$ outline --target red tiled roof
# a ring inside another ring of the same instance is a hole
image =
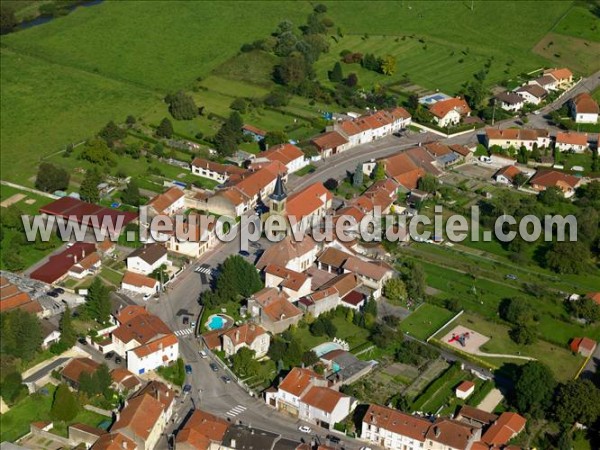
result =
[[[122,284],[127,284],[135,286],[142,287],[155,288],[158,282],[158,281],[145,275],[134,273],[135,272],[126,271],[122,280]]]
[[[429,111],[434,115],[439,118],[443,118],[451,111],[456,110],[461,116],[470,113],[471,111],[464,99],[458,98],[449,98],[451,99],[442,100],[435,103],[429,107]]]
[[[359,281],[354,273],[345,273],[339,275],[320,286],[318,291],[311,296],[314,300],[314,296],[320,292],[327,291],[331,288],[335,289],[341,298],[346,296],[354,289],[359,285]]]
[[[291,235],[287,235],[284,239],[268,248],[261,256],[256,265],[257,269],[261,270],[269,264],[278,265],[285,268],[291,260],[307,254],[312,251],[317,247],[317,243],[310,236],[306,236],[300,241],[295,241]]]
[[[594,350],[597,345],[595,341],[591,339],[586,337],[578,338],[573,339],[570,346],[573,352],[578,353],[582,349],[586,350],[590,352]]]
[[[114,225],[115,223],[115,229],[118,222],[117,218],[122,217],[122,228],[130,222],[137,219],[138,215],[137,213],[116,210],[85,202],[71,197],[63,197],[40,208],[40,212],[46,214],[53,215],[67,219],[74,218],[78,223],[83,224],[94,225],[90,216],[97,217],[97,224],[101,226],[105,218],[111,218]]]
[[[394,433],[402,435],[420,442],[424,442],[428,430],[430,426],[430,422],[419,417],[404,413],[394,409],[372,404],[369,407],[363,419],[363,422]]]
[[[77,383],[82,373],[86,373],[91,374],[95,372],[100,366],[100,364],[89,358],[74,358],[65,366],[61,373],[62,376],[73,382]]]
[[[323,377],[310,369],[294,367],[285,377],[278,388],[299,398],[315,380],[323,380]]]
[[[266,136],[267,132],[261,129],[249,124],[244,124],[242,127],[243,130],[248,131],[252,133],[263,137]]]
[[[298,291],[304,284],[309,278],[304,274],[276,265],[270,264],[265,267],[265,272],[267,273],[283,279],[281,286],[285,287],[294,291]]]
[[[286,214],[289,216],[293,216],[298,220],[300,220],[304,217],[312,214],[320,208],[322,208],[332,200],[333,196],[330,191],[326,189],[322,183],[317,182],[300,191],[289,196],[287,200],[286,209]]]
[[[347,295],[343,297],[342,301],[345,303],[351,304],[352,305],[357,306],[366,300],[366,295],[362,293],[355,290],[350,291]]]
[[[576,113],[589,114],[598,114],[600,111],[599,105],[598,104],[589,93],[585,92],[577,95],[571,100],[575,106]]]
[[[320,151],[322,151],[335,148],[348,143],[348,140],[344,136],[339,133],[335,131],[331,131],[322,134],[313,138],[311,141]]]
[[[147,203],[148,206],[151,206],[160,214],[164,213],[166,209],[173,205],[177,201],[185,195],[182,189],[177,187],[173,186],[163,193],[156,196]]]
[[[464,381],[458,386],[457,386],[456,390],[463,392],[467,392],[476,386],[475,385],[473,382],[469,381]]]
[[[556,135],[556,143],[559,144],[574,145],[583,146],[587,146],[588,142],[588,133],[568,132],[558,132]]]
[[[35,313],[41,312],[42,308],[38,301],[32,300],[28,293],[22,291],[15,285],[9,283],[7,279],[3,277],[0,277],[0,312],[5,312],[14,309],[21,309],[28,312]]]
[[[112,332],[113,336],[118,338],[122,342],[127,343],[134,340],[141,345],[148,343],[161,335],[172,335],[171,331],[163,321],[158,316],[147,313],[145,314],[138,314],[128,320],[126,323],[122,324]]]
[[[518,414],[510,412],[503,412],[496,422],[483,434],[481,440],[490,445],[497,445],[499,446],[507,443],[511,439],[522,431],[525,427],[526,419]]]
[[[286,165],[300,158],[304,159],[304,154],[301,149],[294,145],[287,143],[286,144],[276,145],[265,151],[258,154],[257,157],[263,157],[268,159],[272,161],[278,161],[285,165]]]
[[[140,358],[146,356],[166,348],[176,345],[178,341],[177,337],[173,334],[168,334],[168,335],[160,337],[136,348],[132,351]]]
[[[342,398],[348,398],[348,396],[329,388],[325,387],[316,386],[311,388],[302,396],[301,401],[306,404],[325,412],[332,413]]]
[[[110,433],[104,434],[92,445],[91,450],[137,450],[137,444],[132,440],[127,437],[121,433],[114,432]]]
[[[555,69],[548,72],[549,74],[559,81],[571,79],[573,77],[573,73],[567,68],[558,68],[560,69]]]
[[[263,335],[267,333],[262,327],[253,323],[245,323],[240,326],[232,328],[224,332],[221,336],[227,336],[235,346],[241,343],[245,343],[250,346],[258,337]]]
[[[456,449],[466,449],[477,429],[460,422],[448,419],[438,419],[435,423],[431,425],[427,433],[426,438],[442,444],[445,446]]]
[[[505,176],[508,180],[513,181],[516,175],[522,173],[517,167],[513,165],[509,165],[502,168],[497,171],[495,175],[496,177],[501,175]]]
[[[207,450],[212,442],[221,442],[230,424],[225,420],[202,410],[195,410],[185,425],[177,435],[176,440],[176,444],[187,444],[198,450]]]
[[[30,274],[31,278],[51,284],[65,275],[77,261],[81,261],[85,256],[95,252],[95,247],[94,243],[78,242],[73,245],[62,252],[58,254],[50,256],[49,261]]]
[[[159,423],[159,419],[163,412],[163,405],[149,394],[144,394],[130,399],[125,407],[121,410],[119,418],[111,427],[111,431],[128,430],[145,441],[149,436],[153,428]]]
[[[600,305],[600,292],[593,292],[587,294],[586,297],[591,299],[595,301],[596,303]]]
[[[577,177],[565,174],[561,172],[550,170],[552,171],[538,171],[530,181],[530,184],[548,187],[567,185],[574,188],[579,184],[581,180]]]

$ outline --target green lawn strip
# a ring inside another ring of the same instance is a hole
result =
[[[437,408],[431,410],[427,408],[427,404],[436,402],[442,391],[449,388],[457,384],[459,379],[465,375],[461,373],[459,365],[454,364],[445,370],[443,374],[430,383],[411,404],[411,409],[414,411],[423,411],[433,413],[437,413]]]
[[[466,403],[471,406],[477,407],[481,402],[495,387],[494,382],[490,380],[485,380],[487,381],[482,382],[471,396],[467,398]]]
[[[303,176],[310,173],[314,172],[316,169],[313,165],[309,164],[300,170],[296,172],[295,173],[296,176]]]
[[[13,204],[17,207],[25,214],[34,215],[39,213],[39,208],[53,201],[50,197],[40,195],[2,184],[0,187],[0,199],[3,201],[17,194],[25,195],[25,197]],[[30,204],[26,203],[29,200],[35,200],[35,202]]]
[[[570,9],[566,15],[556,24],[552,31],[557,33],[593,41],[600,42],[600,30],[598,27],[598,19],[592,12],[589,7],[578,6]]]
[[[105,267],[100,271],[100,276],[102,277],[117,287],[120,286],[122,278],[123,278],[123,273],[120,272],[113,269],[109,267]]]
[[[184,362],[180,357],[175,363],[168,366],[163,366],[158,368],[157,371],[160,376],[180,387],[184,384],[186,376],[184,366]]]
[[[429,303],[424,303],[416,310],[400,323],[400,329],[405,333],[422,340],[426,339],[454,316],[453,312]]]

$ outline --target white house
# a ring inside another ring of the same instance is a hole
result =
[[[172,216],[173,215],[184,211],[185,207],[185,196],[183,191],[180,187],[173,186],[163,193],[156,196],[150,200],[147,204],[142,207],[146,209],[149,216],[162,215]]]
[[[160,281],[142,274],[126,271],[121,282],[121,288],[133,292],[139,293],[145,295],[152,295],[158,292],[160,288]]]
[[[257,159],[264,158],[270,161],[278,161],[286,166],[288,173],[293,173],[301,169],[309,164],[309,160],[305,157],[304,153],[301,149],[294,145],[287,143],[286,144],[276,145],[257,155]]]
[[[555,148],[561,151],[572,151],[578,153],[582,153],[589,148],[588,141],[588,133],[568,132],[557,132],[555,140]]]
[[[307,275],[273,264],[269,264],[264,268],[265,280],[265,287],[277,287],[289,297],[290,301],[295,301],[301,297],[308,295],[311,291],[311,280]]]
[[[317,258],[320,248],[316,241],[311,236],[305,236],[301,241],[295,241],[291,235],[287,235],[284,239],[268,248],[262,255],[255,266],[262,271],[267,265],[271,264],[286,268],[296,272],[303,272],[314,264]]]
[[[517,175],[522,173],[516,166],[512,165],[508,165],[498,170],[494,176],[495,181],[502,184],[509,185],[513,184]]]
[[[234,165],[226,165],[200,158],[195,158],[191,164],[191,170],[194,175],[215,181],[221,184],[224,183],[233,177],[240,177],[247,173],[247,170]]]
[[[548,130],[544,129],[515,129],[511,128],[507,129],[485,128],[485,139],[487,148],[498,146],[504,149],[513,148],[518,149],[522,146],[531,151],[534,146],[541,148],[550,146],[550,136]]]
[[[598,104],[589,93],[585,92],[577,95],[571,100],[570,105],[572,115],[576,123],[590,123],[594,124],[598,122],[600,109]]]
[[[473,382],[469,381],[463,381],[461,384],[456,387],[455,392],[456,397],[463,400],[467,398],[471,395],[472,395],[475,389],[475,385]]]
[[[78,261],[77,259],[77,255],[74,255],[74,264],[70,267],[68,271],[68,275],[74,278],[78,279],[82,279],[89,275],[90,275],[97,271],[100,267],[102,262],[100,257],[97,252],[93,252],[85,256]]]
[[[153,340],[128,351],[126,355],[127,363],[127,369],[133,373],[139,374],[143,374],[163,366],[169,365],[175,362],[179,355],[179,344],[177,338],[174,334],[169,334]]]
[[[514,92],[523,97],[526,102],[536,105],[540,104],[546,97],[548,93],[545,89],[540,86],[536,84],[529,84],[516,89]]]
[[[535,84],[543,88],[548,91],[558,90],[558,81],[552,76],[552,75],[548,74],[537,78],[528,82],[528,84]]]
[[[352,147],[350,141],[343,135],[337,131],[328,131],[311,139],[311,142],[316,148],[323,158],[326,158],[345,151]]]
[[[512,111],[510,112],[519,111],[523,107],[525,103],[525,98],[518,94],[519,93],[505,91],[498,94],[495,97],[498,101],[501,108],[507,111]]]
[[[127,268],[130,271],[146,275],[151,273],[163,265],[169,265],[170,261],[168,260],[167,249],[162,244],[156,243],[145,244],[129,254],[126,260]]]
[[[428,420],[420,417],[407,414],[397,410],[376,405],[370,405],[362,421],[361,433],[360,438],[368,443],[381,446],[387,449],[420,450],[424,448],[427,432],[431,424]]]
[[[227,356],[231,356],[235,354],[242,348],[248,348],[255,351],[255,357],[260,358],[266,355],[268,351],[270,343],[270,336],[262,327],[253,323],[246,323],[238,327],[231,328],[221,335],[222,343],[222,348]]]
[[[449,99],[441,100],[429,106],[429,110],[433,116],[434,121],[441,127],[456,125],[460,122],[463,117],[470,116],[471,110],[463,98],[450,98]]]

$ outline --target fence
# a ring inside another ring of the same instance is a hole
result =
[[[445,328],[459,317],[464,313],[464,310],[462,310],[450,319],[443,325],[429,336],[425,341],[429,343],[430,340],[443,329]]]

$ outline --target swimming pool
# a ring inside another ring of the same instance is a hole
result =
[[[212,330],[222,329],[224,326],[225,320],[221,317],[217,315],[213,315],[209,320],[208,324],[208,328]]]
[[[342,349],[342,346],[340,344],[333,342],[327,342],[317,346],[312,349],[316,354],[319,357],[334,350]]]

